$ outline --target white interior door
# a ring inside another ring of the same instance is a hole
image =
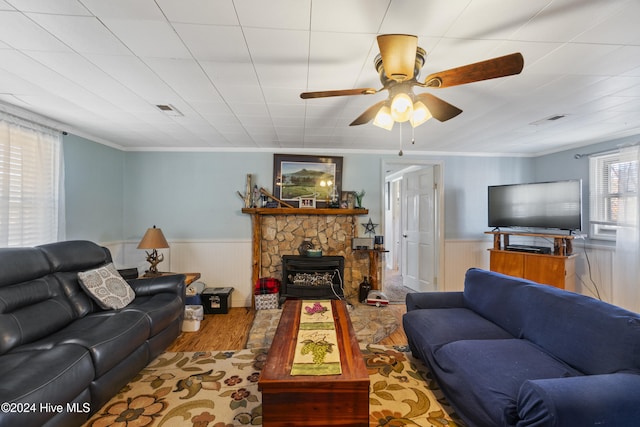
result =
[[[434,170],[434,166],[428,166],[416,171],[403,175],[402,184],[402,212],[403,217],[402,252],[402,266],[403,284],[408,287],[417,291],[436,291],[436,265],[435,242],[436,208]]]

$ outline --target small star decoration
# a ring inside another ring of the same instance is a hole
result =
[[[365,228],[365,234],[370,234],[375,235],[375,227],[379,225],[377,224],[372,223],[372,221],[370,217],[368,223],[364,223],[360,224]]]

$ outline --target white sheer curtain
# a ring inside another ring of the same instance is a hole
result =
[[[640,198],[638,196],[638,167],[640,159],[640,147],[634,146],[621,149],[620,154],[620,164],[622,165],[620,173],[620,190],[622,195],[618,208],[618,228],[616,232],[616,249],[613,268],[613,287],[614,291],[613,300],[614,304],[640,313]]]
[[[61,136],[59,132],[12,115],[0,112],[0,247],[15,246],[32,246],[64,239],[64,211],[63,160]]]

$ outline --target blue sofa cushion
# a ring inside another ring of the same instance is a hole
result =
[[[464,296],[466,305],[484,317],[500,326],[517,338],[529,339],[546,351],[586,374],[602,374],[618,372],[640,373],[640,320],[640,315],[587,296],[565,291],[554,287],[479,269],[471,269],[466,273]]]
[[[508,331],[513,337],[522,338],[525,312],[529,310],[528,303],[522,296],[522,286],[531,282],[498,273],[473,268],[468,270],[465,276],[464,295],[465,304],[474,311]]]
[[[592,298],[543,285],[526,286],[521,290],[522,298],[531,309],[527,310],[524,316],[524,338],[533,342],[586,374],[603,374],[619,372],[640,373],[640,315]]]
[[[444,344],[460,340],[477,339],[504,339],[513,338],[508,332],[472,311],[465,308],[445,308],[441,309],[417,310],[407,312],[403,318],[403,326],[406,334],[410,337],[413,343],[426,349],[426,354],[432,354]]]
[[[435,358],[438,368],[440,384],[460,412],[470,417],[480,426],[515,425],[518,420],[517,405],[517,397],[522,384],[527,380],[581,376],[583,374],[549,355],[533,344],[525,340],[517,339],[503,339],[501,340],[469,340],[452,342],[443,346],[435,352]]]

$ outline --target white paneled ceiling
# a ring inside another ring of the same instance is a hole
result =
[[[281,150],[396,150],[403,143],[403,151],[535,155],[640,134],[640,0],[109,0],[0,0],[0,102],[5,110],[15,106],[45,117],[61,129],[129,150],[170,149]],[[371,125],[349,126],[367,107],[387,97],[385,92],[373,95],[301,100],[300,92],[381,86],[373,62],[378,50],[375,36],[387,33],[415,34],[428,55],[420,76],[519,51],[525,58],[525,68],[520,75],[443,89],[425,89],[463,110],[462,114],[444,123],[432,120],[413,130],[408,123],[389,132]],[[170,105],[181,114],[164,114],[156,105]],[[545,119],[559,115],[566,117],[552,121]]]

